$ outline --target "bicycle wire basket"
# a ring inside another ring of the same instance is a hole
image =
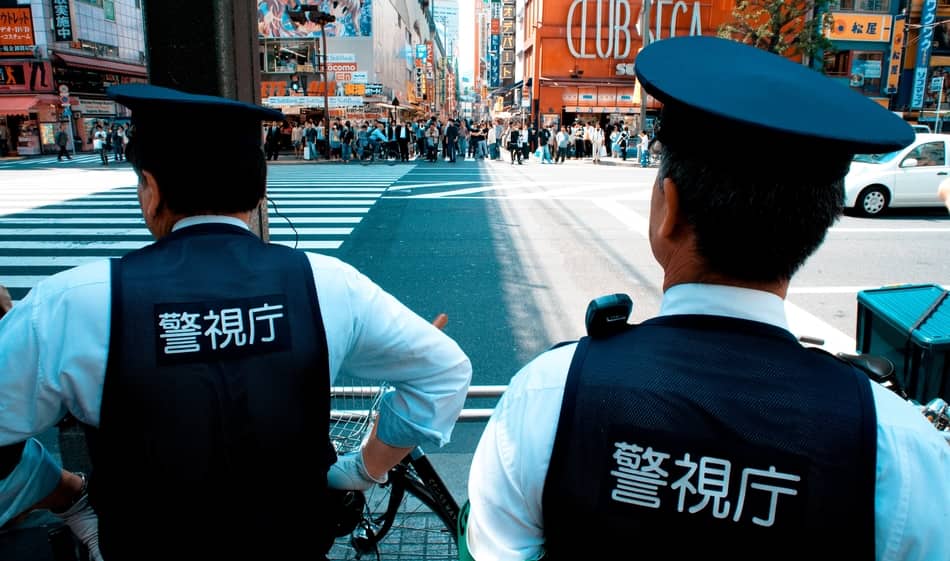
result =
[[[353,377],[340,376],[334,382],[331,388],[331,406],[329,430],[330,438],[337,454],[343,454],[359,449],[370,433],[378,413],[380,403],[383,395],[392,389],[387,383],[369,382]]]

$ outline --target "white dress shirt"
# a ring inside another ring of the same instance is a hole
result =
[[[471,466],[468,488],[471,507],[467,529],[469,552],[476,561],[524,561],[538,558],[544,547],[542,495],[558,423],[565,383],[576,343],[543,353],[517,373],[497,406],[481,438]],[[871,384],[878,424],[875,511],[875,547],[877,560],[908,560],[947,561],[950,557],[950,447],[918,410],[878,384]],[[770,293],[724,286],[688,284],[671,287],[664,295],[659,315],[701,314],[726,316],[768,323],[787,330],[783,300]]]
[[[400,448],[417,444],[441,446],[450,440],[453,427],[464,404],[471,375],[470,361],[453,340],[419,316],[354,268],[333,257],[308,253],[327,339],[331,385],[340,373],[393,384],[397,391],[388,393],[381,407],[378,434],[382,441]],[[62,272],[40,282],[0,322],[0,446],[23,441],[54,426],[67,411],[83,422],[97,427],[108,354],[111,300],[109,260],[102,260]],[[47,494],[59,479],[59,465],[32,438],[18,468],[0,483],[0,524]],[[175,229],[208,222],[226,223],[248,228],[241,220],[225,217],[190,217],[177,223]]]

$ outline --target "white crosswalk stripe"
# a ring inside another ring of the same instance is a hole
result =
[[[119,256],[153,242],[139,210],[134,173],[127,168],[110,170],[52,169],[18,169],[6,162],[0,169],[0,283],[9,288],[14,300],[19,300],[38,282],[56,272],[96,260]],[[358,226],[388,187],[413,169],[414,164],[390,166],[281,165],[268,167],[268,184],[270,235],[274,243],[332,254]]]

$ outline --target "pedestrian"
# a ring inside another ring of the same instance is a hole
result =
[[[592,163],[596,164],[600,164],[601,160],[601,151],[604,145],[605,137],[604,132],[599,122],[596,122],[589,134],[592,147]]]
[[[639,163],[641,167],[648,167],[650,163],[650,139],[646,131],[647,130],[641,130],[638,137],[639,141],[638,149]]]
[[[906,122],[870,100],[790,60],[731,40],[700,36],[665,39],[650,45],[637,55],[636,82],[663,105],[656,134],[663,154],[653,188],[647,230],[652,253],[664,271],[660,315],[636,325],[614,322],[620,328],[546,351],[523,368],[510,382],[481,437],[471,465],[464,559],[569,559],[656,558],[944,560],[950,558],[950,447],[916,407],[870,379],[867,372],[840,357],[802,346],[788,328],[784,300],[793,274],[819,245],[842,212],[843,180],[856,153],[887,153],[911,144],[915,135]],[[809,166],[800,166],[800,154],[809,153]],[[728,156],[743,153],[743,167]],[[802,99],[821,99],[821,104],[800,104]]]
[[[93,149],[100,153],[101,162],[103,166],[108,166],[108,153],[109,147],[107,143],[108,134],[100,123],[97,123],[94,130],[93,137]]]
[[[87,501],[98,516],[98,545],[105,560],[258,559],[324,558],[332,542],[330,488],[364,490],[386,480],[386,473],[416,445],[445,445],[464,402],[471,373],[470,361],[453,340],[352,267],[334,258],[262,242],[247,226],[265,196],[267,168],[256,127],[263,120],[283,119],[279,111],[219,97],[196,95],[140,83],[109,87],[105,94],[131,110],[134,133],[126,154],[138,178],[138,197],[146,225],[158,241],[117,260],[93,262],[43,279],[0,323],[0,444],[31,449],[33,455],[0,455],[0,473],[55,473],[59,466],[32,436],[53,426],[67,410],[95,432]],[[336,458],[328,435],[329,389],[340,372],[371,381],[388,380],[396,389],[385,396],[375,428],[358,451]],[[209,165],[182,167],[176,158],[180,133],[172,119],[211,121],[228,143],[209,143],[204,156]],[[41,497],[57,492],[57,481],[51,476],[0,482],[0,513],[7,515],[20,496]],[[301,508],[315,515],[298,516]]]
[[[69,138],[65,123],[61,123],[55,137],[55,142],[59,151],[57,157],[57,161],[61,161],[64,156],[67,160],[71,160],[68,150]]]

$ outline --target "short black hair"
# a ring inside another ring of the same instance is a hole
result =
[[[189,216],[207,213],[212,214],[231,214],[254,210],[266,194],[267,165],[262,150],[254,145],[238,142],[228,143],[226,139],[217,139],[202,146],[203,164],[187,163],[182,160],[188,157],[186,144],[193,141],[186,137],[177,143],[164,135],[157,139],[143,138],[133,131],[126,148],[126,157],[138,175],[147,170],[155,177],[165,204],[174,213]]]
[[[843,175],[815,172],[814,179],[789,176],[778,169],[749,162],[736,162],[679,153],[667,145],[662,145],[658,182],[670,178],[677,186],[681,214],[694,230],[698,253],[709,270],[733,279],[751,282],[772,282],[790,279],[806,260],[822,243],[829,227],[841,216],[844,200]],[[828,169],[847,169],[846,162],[829,162]]]

